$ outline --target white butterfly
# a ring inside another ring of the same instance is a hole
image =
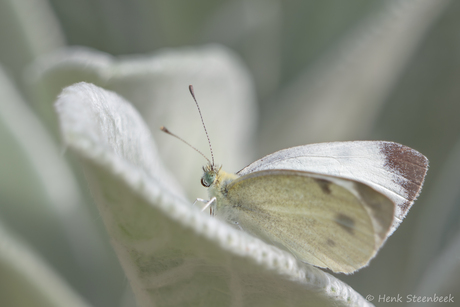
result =
[[[336,272],[351,273],[367,265],[388,238],[397,228],[420,193],[428,166],[427,158],[415,150],[397,143],[382,141],[354,141],[344,142],[321,143],[288,148],[263,157],[234,174],[226,173],[209,160],[201,180],[203,186],[207,187],[211,200],[206,202],[205,208],[211,206],[211,214],[226,221],[267,242],[290,252],[300,260]],[[193,88],[189,87],[194,98]]]
[[[351,273],[367,265],[387,239],[399,225],[420,192],[428,166],[428,159],[413,149],[396,143],[380,141],[355,141],[313,144],[285,149],[274,153],[256,161],[235,174],[228,174],[212,164],[204,166],[203,185],[209,187],[210,204],[214,215],[237,225],[247,232],[256,236],[269,243],[289,251],[301,260],[319,267],[328,268],[335,272]]]

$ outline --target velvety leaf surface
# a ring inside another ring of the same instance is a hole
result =
[[[130,101],[140,113],[157,141],[159,152],[166,164],[187,192],[195,198],[199,192],[204,199],[206,195],[199,182],[202,172],[200,166],[206,163],[202,156],[159,130],[160,126],[164,126],[200,150],[210,158],[207,139],[202,126],[197,109],[188,90],[188,85],[193,84],[212,143],[216,162],[229,171],[236,172],[252,161],[253,149],[252,142],[257,122],[255,97],[250,76],[238,57],[228,49],[218,45],[208,45],[197,48],[165,49],[150,55],[115,57],[108,54],[85,48],[67,48],[41,58],[30,70],[30,81],[34,86],[35,104],[42,117],[48,124],[51,130],[56,131],[56,122],[53,105],[56,97],[63,87],[82,81],[90,82],[107,89],[113,90]]]
[[[183,304],[198,306],[265,306],[272,304],[279,306],[369,306],[368,302],[342,282],[318,269],[298,262],[290,255],[232,228],[225,224],[200,212],[181,196],[166,170],[162,166],[148,129],[135,109],[120,96],[90,84],[80,83],[63,90],[56,104],[63,137],[66,144],[80,157],[98,207],[118,256],[140,306],[175,306]]]
[[[55,274],[54,270],[49,267],[34,251],[30,249],[17,238],[13,236],[5,229],[3,225],[0,225],[0,302],[2,306],[25,306],[48,307],[59,307],[63,306],[74,307],[90,307],[62,278]]]

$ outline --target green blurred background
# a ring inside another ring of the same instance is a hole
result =
[[[380,139],[398,142],[418,150],[430,159],[430,167],[422,193],[405,220],[368,267],[350,276],[337,275],[362,295],[446,295],[451,294],[460,298],[460,60],[460,2],[441,0],[434,1],[320,0],[291,1],[263,0],[203,0],[199,1],[113,0],[0,0],[0,63],[2,67],[0,103],[0,219],[8,233],[39,256],[82,297],[93,306],[133,306],[126,279],[113,252],[90,196],[77,170],[53,158],[61,146],[53,136],[38,139],[29,135],[27,129],[37,126],[47,126],[46,120],[38,115],[28,79],[28,69],[41,57],[67,46],[85,46],[117,56],[149,54],[165,47],[176,48],[214,43],[223,44],[240,56],[253,78],[259,110],[256,136],[253,141],[256,158],[286,147],[316,142],[364,139]],[[22,286],[13,282],[5,265],[0,265],[0,301]],[[46,176],[56,171],[72,184],[46,188]],[[87,224],[83,225],[64,218],[72,206],[62,202],[85,208],[77,213]]]

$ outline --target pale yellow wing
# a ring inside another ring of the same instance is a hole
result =
[[[390,229],[393,219],[395,205],[387,197],[367,186],[356,181],[304,172],[287,170],[268,170],[253,173],[240,177],[226,187],[226,206],[231,206],[232,218],[241,228],[267,242],[291,252],[302,261],[337,272],[351,273],[368,264],[383,243]]]

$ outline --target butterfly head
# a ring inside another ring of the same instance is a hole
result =
[[[204,172],[203,175],[201,179],[201,184],[205,187],[209,187],[215,183],[219,175],[220,169],[221,171],[221,166],[217,166],[213,164],[208,164],[202,168]]]

